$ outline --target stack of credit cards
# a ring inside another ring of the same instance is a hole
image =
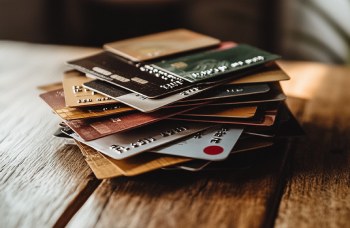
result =
[[[278,82],[290,79],[275,61],[279,59],[279,56],[249,45],[232,42],[224,42],[212,37],[184,29],[178,29],[105,44],[100,53],[66,62],[72,69],[64,73],[61,87],[56,83],[54,89],[44,85],[47,91],[40,96],[63,121],[54,136],[66,138],[77,144],[86,158],[87,163],[99,179],[121,176],[132,176],[158,169],[199,171],[207,168],[209,164],[216,163],[240,153],[246,153],[270,147],[274,144],[276,138],[296,135],[302,132],[284,102],[286,98]]]

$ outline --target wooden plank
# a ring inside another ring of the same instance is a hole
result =
[[[305,72],[306,67],[309,72],[309,76],[301,73],[299,77],[303,75],[306,79],[300,78],[298,85],[304,81],[309,81],[310,87],[315,87],[315,83],[319,88],[311,90],[305,89],[304,94],[300,89],[298,93],[302,96],[307,96],[310,98],[301,113],[299,109],[299,119],[303,124],[307,134],[305,138],[296,142],[291,161],[291,168],[276,220],[275,227],[349,227],[350,209],[350,107],[350,67],[330,66],[315,64],[290,64],[293,69],[298,68]],[[290,87],[292,92],[298,89]],[[298,75],[297,69],[293,74]],[[290,67],[286,63],[286,68]]]
[[[285,154],[280,152],[285,151],[279,148],[274,151],[266,152],[255,158],[250,168],[242,170],[224,170],[198,173],[169,171],[158,171],[140,176],[129,178],[119,178],[103,182],[92,195],[69,223],[68,227],[162,227],[259,227],[272,223],[266,219],[272,217],[268,214],[274,214],[273,208],[278,191],[282,164],[284,163]]]
[[[62,225],[67,223],[66,219],[70,218],[99,183],[92,175],[77,147],[64,145],[63,141],[52,136],[59,122],[58,118],[52,114],[47,105],[38,98],[38,91],[36,87],[45,83],[59,81],[65,68],[64,61],[96,51],[92,49],[38,45],[0,41],[0,103],[1,107],[0,116],[1,129],[0,136],[0,227],[47,227],[52,226],[57,222]]]

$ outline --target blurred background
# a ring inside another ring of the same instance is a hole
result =
[[[221,39],[247,43],[281,54],[287,59],[309,60],[332,63],[345,64],[350,64],[350,0],[228,0],[67,0],[0,0],[0,40],[14,40],[43,43],[93,46],[100,46],[104,43],[135,36],[181,27],[192,29]]]

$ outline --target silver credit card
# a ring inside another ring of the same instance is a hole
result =
[[[143,112],[152,112],[163,107],[171,105],[172,106],[181,106],[181,103],[186,104],[196,102],[202,102],[211,101],[212,99],[225,98],[255,94],[264,93],[268,92],[270,88],[268,84],[240,85],[225,85],[219,86],[216,84],[198,86],[192,87],[183,91],[170,95],[166,97],[155,99],[148,98],[144,96],[135,93],[131,93],[123,94],[111,84],[99,80],[95,80],[83,84],[83,86],[91,90],[121,102]],[[202,97],[200,93],[208,90],[213,88],[216,87],[215,91],[207,93]],[[197,94],[200,95],[193,99],[183,100],[183,99],[191,97]],[[179,103],[172,104],[177,101]]]
[[[101,138],[89,141],[85,141],[75,133],[71,133],[70,136],[82,143],[83,143],[115,159],[123,159],[154,148],[181,138],[185,137],[212,126],[214,125],[203,123],[199,124],[190,122],[172,121],[162,121],[158,123],[128,131],[114,134]]]
[[[199,93],[214,87],[218,85],[195,86],[185,90],[168,96],[163,98],[153,99],[148,98],[144,96],[135,93],[131,93],[123,94],[119,93],[114,86],[106,82],[104,82],[99,80],[96,80],[83,84],[83,86],[91,90],[104,95],[113,99],[117,100],[138,110],[146,113],[155,111],[163,107],[171,104],[177,101],[181,100]]]

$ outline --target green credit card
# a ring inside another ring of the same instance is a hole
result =
[[[162,76],[163,75],[172,75],[180,77],[190,82],[196,82],[212,78],[242,70],[251,68],[280,58],[280,56],[273,54],[245,44],[241,44],[232,48],[226,49],[216,49],[212,50],[171,59],[163,60],[146,66],[146,71]]]

